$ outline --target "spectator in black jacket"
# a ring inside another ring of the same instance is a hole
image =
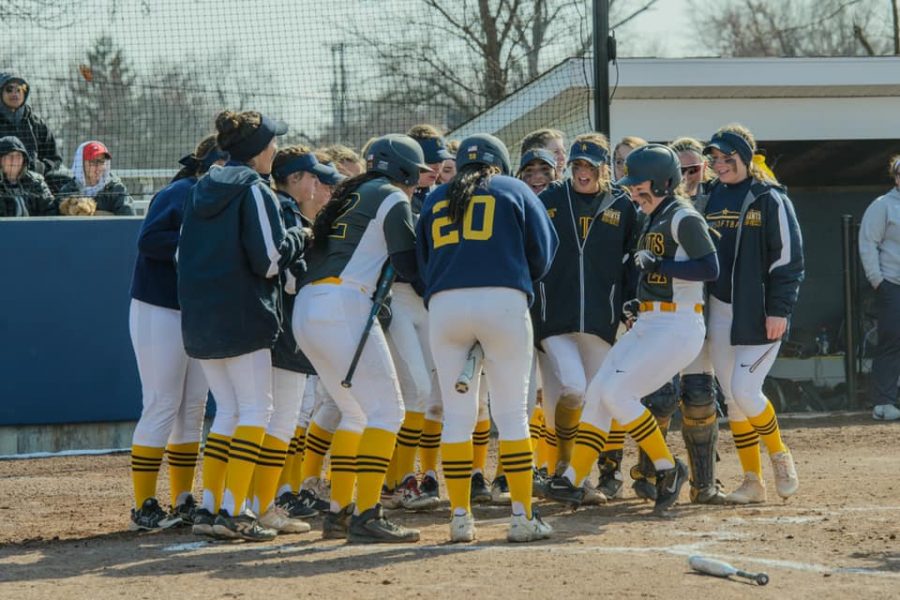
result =
[[[20,217],[54,215],[58,214],[57,204],[41,175],[29,169],[29,156],[23,143],[15,136],[0,137],[0,166],[2,170],[0,177],[0,217]]]
[[[134,215],[133,202],[126,187],[118,177],[111,173],[111,154],[105,145],[98,141],[89,141],[81,144],[76,151],[72,169],[74,180],[64,186],[59,193],[59,197],[84,196],[92,198],[97,202],[97,215],[108,214],[122,216]]]
[[[25,78],[6,72],[0,72],[0,124],[0,136],[17,136],[32,159],[32,171],[45,176],[51,172],[59,170],[62,162],[53,134],[42,120],[34,114],[30,106],[26,104],[31,89]]]

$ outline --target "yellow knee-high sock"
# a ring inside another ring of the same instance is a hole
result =
[[[759,436],[750,421],[745,420],[743,421],[730,421],[729,423],[740,462],[744,473],[752,473],[756,475],[758,479],[762,480],[762,472],[759,442]]]
[[[433,421],[425,418],[422,433],[419,444],[419,457],[420,467],[423,473],[436,473],[441,438],[442,424],[440,421]]]
[[[767,398],[765,409],[758,415],[753,417],[749,417],[749,421],[765,444],[770,455],[788,450],[782,439],[778,422],[774,409],[770,401]]]
[[[423,412],[406,412],[403,423],[397,435],[396,462],[394,478],[398,482],[408,475],[415,474],[416,460],[416,454],[424,426],[425,416]]]
[[[521,440],[499,440],[500,461],[509,486],[511,501],[513,505],[513,512],[516,513],[517,504],[521,506],[526,516],[530,517],[532,513],[531,506],[533,477],[532,476],[532,451],[530,439],[526,438]]]
[[[360,514],[378,504],[387,469],[398,437],[392,432],[375,428],[365,428],[359,443],[356,463],[357,481],[357,506]]]
[[[226,470],[230,448],[231,437],[211,432],[208,436],[203,451],[202,476],[203,496],[202,501],[203,507],[214,514],[219,510],[224,490]]]
[[[170,486],[171,503],[173,507],[184,501],[187,496],[191,494],[195,477],[200,441],[181,444],[168,444],[166,448]]]
[[[474,447],[472,441],[442,444],[442,465],[450,503],[451,514],[462,511],[471,512],[470,498],[471,492],[471,479],[473,468]]]
[[[574,485],[581,485],[585,477],[589,475],[600,454],[604,451],[608,437],[608,433],[586,422],[581,422],[578,429],[574,445],[572,459],[570,465],[575,472]]]
[[[260,515],[265,514],[274,500],[278,486],[278,480],[284,469],[286,456],[289,448],[289,443],[266,433],[262,445],[254,474],[253,495],[253,505],[257,507]]]
[[[305,428],[296,427],[294,434],[289,443],[287,454],[284,465],[277,484],[279,493],[289,490],[296,491],[296,489],[293,485],[293,476],[296,460],[298,460],[298,451],[300,440],[299,435],[305,436]],[[299,480],[299,466],[297,469],[297,477]],[[302,462],[302,451],[299,458]]]
[[[604,449],[605,452],[611,452],[623,449],[626,436],[625,428],[615,420],[612,420],[605,448]]]
[[[540,468],[542,465],[542,449],[540,443],[542,437],[543,419],[543,410],[541,406],[536,406],[531,416],[529,423],[529,434],[532,444],[534,454],[533,459],[536,467]]]
[[[482,421],[478,421],[475,426],[472,437],[473,455],[471,469],[474,472],[479,472],[484,473],[486,466],[490,436],[490,419]],[[441,462],[446,465],[446,460]]]
[[[558,460],[558,445],[557,436],[555,430],[545,425],[544,438],[546,445],[546,464],[551,475],[554,475]]]
[[[385,477],[385,486],[390,490],[394,490],[400,482],[402,475],[399,474],[398,460],[399,438],[395,446]]]
[[[300,484],[313,477],[318,478],[322,478],[322,468],[325,457],[333,443],[334,434],[323,429],[314,422],[312,422],[307,431],[305,439],[305,449],[302,462]]]
[[[155,497],[159,470],[161,465],[165,448],[133,445],[131,455],[131,469],[134,493],[135,506],[139,509],[148,498]]]
[[[653,462],[657,470],[674,467],[675,462],[654,416],[645,408],[640,417],[624,426],[634,440]]]
[[[352,502],[356,478],[356,461],[362,433],[343,430],[337,430],[333,436],[331,458],[331,474],[332,478],[331,497],[332,506],[336,505],[338,511]],[[320,476],[317,472],[316,477]]]
[[[232,437],[225,480],[225,491],[223,495],[221,510],[225,510],[230,515],[234,516],[240,512],[250,490],[250,483],[257,465],[262,444],[266,434],[264,427],[239,425]]]
[[[571,462],[572,456],[572,451],[575,443],[575,439],[581,418],[582,408],[580,407],[573,409],[557,405],[556,410],[557,459],[557,462],[567,466]]]

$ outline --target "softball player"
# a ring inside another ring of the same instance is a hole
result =
[[[568,155],[572,175],[564,181],[551,184],[540,196],[560,240],[560,249],[547,276],[539,285],[539,327],[540,345],[543,350],[544,379],[558,382],[557,393],[544,393],[543,404],[546,431],[549,439],[556,440],[557,458],[550,466],[554,474],[560,474],[568,467],[587,386],[596,373],[615,339],[624,293],[631,297],[630,254],[637,214],[624,190],[610,186],[608,163],[609,145],[604,135],[592,133],[577,136]]]
[[[648,217],[643,223],[635,264],[641,272],[637,290],[640,315],[632,328],[610,350],[588,388],[582,419],[571,464],[562,476],[551,479],[546,491],[549,498],[576,505],[581,503],[584,493],[580,486],[606,442],[612,419],[616,419],[652,460],[657,471],[655,513],[664,512],[674,504],[688,475],[687,467],[670,453],[654,416],[641,402],[641,398],[658,389],[695,358],[702,347],[705,331],[702,313],[703,281],[715,279],[718,269],[715,250],[702,217],[686,203],[673,195],[681,179],[678,157],[666,146],[651,144],[634,150],[626,160],[628,175],[617,183],[629,187],[640,208]]]
[[[521,158],[519,169],[516,176],[527,184],[536,195],[542,193],[551,183],[559,179],[555,159],[551,151],[540,148],[535,148],[524,152]]]
[[[218,407],[207,442],[204,469],[203,521],[199,532],[204,533],[214,510],[219,509],[211,528],[214,535],[253,541],[273,539],[275,532],[260,526],[253,512],[242,510],[255,468],[275,453],[270,447],[261,453],[272,408],[272,373],[271,350],[279,334],[280,273],[301,258],[306,235],[299,227],[284,229],[277,199],[262,177],[269,175],[276,150],[275,137],[286,132],[286,126],[256,112],[222,112],[216,117],[217,144],[232,157],[225,167],[215,167],[194,187],[186,205],[178,252],[178,296],[182,309],[182,330],[186,354],[200,360]]]
[[[720,235],[717,243],[722,269],[719,279],[710,284],[709,329],[710,352],[716,375],[725,395],[730,425],[744,472],[743,484],[725,499],[738,504],[765,502],[767,493],[761,475],[759,439],[765,443],[772,462],[778,495],[785,499],[797,492],[799,482],[792,457],[782,439],[774,409],[762,392],[763,381],[775,360],[783,337],[786,333],[804,273],[802,238],[792,204],[756,150],[755,139],[745,127],[735,124],[719,129],[704,150],[719,181],[712,187],[705,209],[706,220]]]
[[[308,268],[294,308],[294,334],[341,412],[341,420],[332,442],[332,471],[331,508],[325,517],[322,534],[327,538],[346,538],[351,542],[411,542],[419,540],[419,531],[398,526],[385,519],[379,497],[405,411],[395,368],[381,327],[376,321],[365,345],[350,389],[341,385],[372,307],[371,298],[387,260],[408,281],[416,280],[415,241],[409,199],[422,171],[427,171],[420,146],[404,135],[389,135],[372,142],[367,154],[368,172],[339,184],[334,197],[318,215],[314,227],[316,243],[308,257]],[[358,487],[356,506],[352,502],[354,487]]]
[[[507,540],[523,542],[546,538],[552,531],[531,508],[532,454],[528,425],[527,400],[533,341],[528,307],[533,297],[533,282],[546,275],[559,241],[539,201],[525,184],[506,175],[511,171],[507,150],[501,141],[490,135],[475,135],[462,141],[457,157],[458,172],[450,184],[440,186],[427,197],[417,227],[418,239],[417,250],[429,313],[429,339],[445,404],[441,447],[443,467],[451,503],[450,541],[472,541],[476,535],[470,505],[473,450],[472,438],[478,412],[478,384],[471,386],[463,396],[453,390],[472,344],[479,342],[484,350],[484,367],[491,394],[491,414],[500,434],[500,460],[510,487],[512,517]]]
[[[131,514],[131,530],[145,530],[168,527],[180,523],[191,524],[197,506],[191,492],[201,437],[208,388],[199,363],[185,354],[181,331],[181,316],[177,293],[177,279],[174,261],[186,198],[199,177],[213,165],[224,161],[228,157],[216,147],[215,136],[207,136],[197,147],[194,153],[181,160],[183,167],[174,180],[152,199],[138,239],[138,253],[132,281],[129,328],[142,385],[142,413],[134,432],[131,459],[135,506]],[[167,515],[155,498],[158,473],[164,453],[168,455],[172,515]]]

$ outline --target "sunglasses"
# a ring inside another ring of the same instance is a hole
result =
[[[701,166],[699,163],[694,165],[689,165],[681,167],[681,171],[682,175],[693,175],[699,172]]]

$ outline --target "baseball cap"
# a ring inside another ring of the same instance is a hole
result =
[[[328,173],[316,172],[316,177],[318,178],[319,182],[325,185],[333,186],[338,184],[348,178],[334,167],[332,163],[328,162],[329,163],[319,163],[320,166],[328,170]]]
[[[456,158],[447,148],[446,140],[442,137],[430,138],[415,139],[422,149],[426,164],[434,164],[449,160]]]
[[[83,147],[83,161],[88,162],[94,160],[104,154],[107,159],[111,159],[111,154],[104,144],[98,141],[90,141]]]
[[[310,152],[296,156],[286,163],[273,170],[273,174],[279,181],[285,178],[290,174],[301,171],[312,173],[319,179],[330,176],[333,168],[319,163],[314,153]]]
[[[234,160],[243,162],[247,161],[261,152],[267,147],[273,137],[284,135],[288,131],[288,127],[284,122],[262,115],[260,124],[252,134],[233,147],[228,147],[228,152]]]
[[[704,148],[703,155],[711,154],[712,149],[716,149],[726,154],[732,154],[736,153],[740,156],[744,163],[748,165],[752,159],[753,153],[753,149],[749,143],[741,136],[729,131],[715,133]]]
[[[588,141],[577,141],[572,145],[568,159],[568,165],[577,160],[584,160],[596,167],[607,163],[609,156],[608,151],[595,143]]]
[[[541,148],[534,148],[522,154],[519,167],[519,171],[521,171],[530,163],[536,160],[544,162],[555,169],[557,165],[554,154],[548,150]]]

